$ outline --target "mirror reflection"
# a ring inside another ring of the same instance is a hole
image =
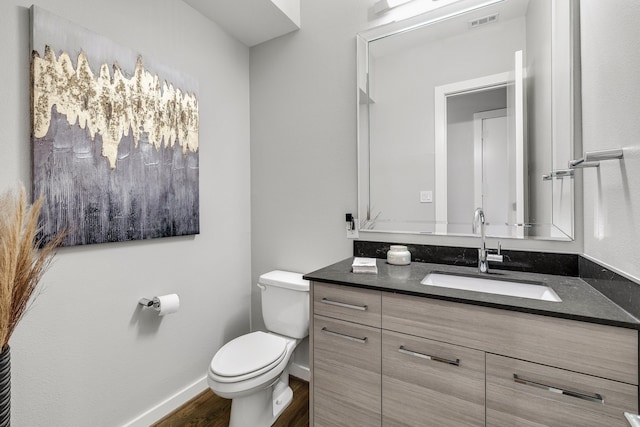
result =
[[[573,173],[564,173],[573,152],[572,71],[572,16],[575,6],[572,2],[548,0],[503,0],[490,2],[462,1],[413,19],[371,30],[358,36],[359,147],[359,214],[361,231],[370,231],[460,235],[470,235],[474,209],[480,207],[485,211],[488,236],[569,240],[573,237]]]

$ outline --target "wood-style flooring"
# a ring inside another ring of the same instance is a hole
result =
[[[230,414],[231,400],[224,399],[214,394],[211,390],[208,389],[150,427],[228,427]],[[273,427],[308,427],[309,423],[309,383],[290,375],[290,386],[293,391],[293,400],[277,420]]]

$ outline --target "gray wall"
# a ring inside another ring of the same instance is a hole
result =
[[[356,131],[355,34],[367,26],[367,6],[373,4],[372,0],[351,1],[346,8],[344,0],[324,0],[320,1],[301,1],[301,30],[253,47],[251,51],[251,157],[252,267],[254,283],[259,275],[276,268],[305,273],[345,258],[352,253],[352,243],[346,239],[345,212],[356,212],[357,195],[356,160]],[[259,330],[263,327],[258,289],[254,285],[252,293],[253,307],[252,327]]]
[[[618,0],[615,5],[599,0],[583,0],[581,4],[582,46],[583,130],[583,143],[585,151],[615,148],[624,148],[624,159],[602,162],[599,169],[588,169],[581,172],[584,179],[584,251],[586,255],[626,273],[640,281],[640,87],[638,72],[640,65],[640,3],[636,0]]]
[[[201,234],[197,236],[69,248],[62,249],[43,281],[44,289],[12,338],[12,420],[14,426],[120,426],[204,377],[212,356],[224,342],[249,330],[250,294],[249,50],[181,1],[167,0],[88,2],[80,0],[41,0],[39,6],[101,34],[144,55],[187,74],[199,81],[200,121],[200,194]],[[0,138],[4,148],[0,160],[0,191],[15,186],[19,180],[30,186],[29,101],[29,1],[11,0],[0,2],[0,52],[4,65],[0,70]],[[163,318],[138,308],[138,298],[176,292],[181,296],[181,311]]]

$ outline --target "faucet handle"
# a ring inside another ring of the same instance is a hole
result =
[[[499,240],[498,242],[498,246],[497,253],[487,253],[487,261],[496,262],[503,262],[503,257],[501,254],[501,244]]]
[[[503,262],[503,257],[502,255],[489,253],[489,254],[486,255],[486,259],[487,261],[496,262]]]

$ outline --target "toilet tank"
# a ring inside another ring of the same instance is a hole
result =
[[[303,338],[308,335],[309,319],[309,281],[303,279],[302,274],[277,270],[261,275],[258,281],[258,285],[261,289],[262,312],[265,325],[269,331],[292,338]]]

